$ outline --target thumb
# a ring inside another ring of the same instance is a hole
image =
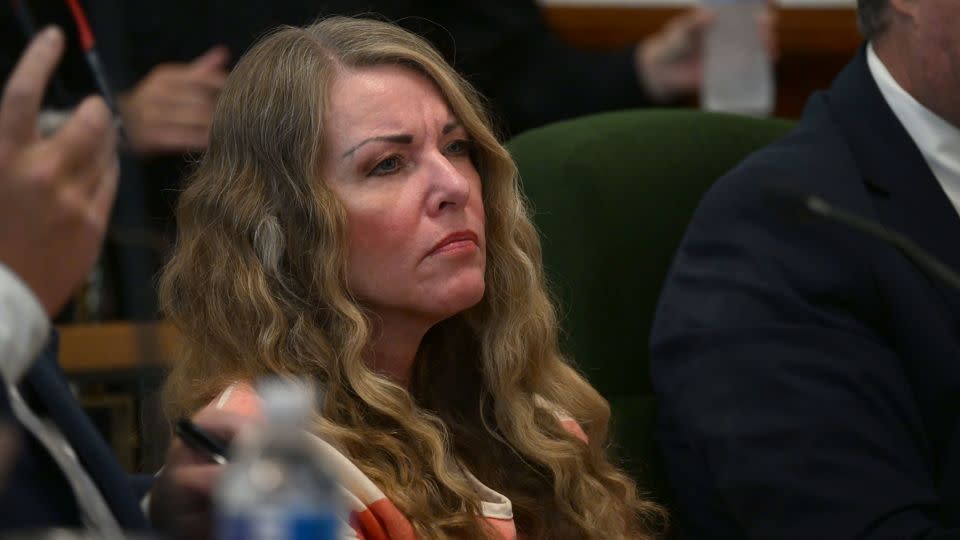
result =
[[[685,31],[699,34],[706,30],[712,23],[715,16],[713,12],[707,8],[699,7],[679,16],[678,21]]]
[[[699,7],[678,15],[671,19],[657,35],[660,48],[663,58],[682,58],[699,50],[705,32],[713,22],[714,14],[710,9]]]
[[[218,45],[213,47],[200,56],[192,60],[189,65],[191,69],[205,71],[224,70],[229,62],[230,56],[229,49],[223,45]]]

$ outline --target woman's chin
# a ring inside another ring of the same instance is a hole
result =
[[[425,299],[434,304],[432,311],[436,313],[441,321],[465,311],[479,303],[484,296],[485,285],[481,275],[479,280],[463,280],[439,294],[433,299]]]

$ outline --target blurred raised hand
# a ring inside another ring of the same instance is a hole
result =
[[[60,29],[48,28],[39,34],[28,46],[6,84],[0,104],[0,261],[20,277],[34,293],[50,316],[55,315],[86,276],[97,259],[117,188],[118,168],[115,125],[109,110],[100,97],[88,97],[70,115],[56,133],[45,138],[40,135],[37,120],[45,88],[63,52],[64,38]]]
[[[215,46],[189,63],[164,63],[155,67],[129,92],[120,96],[118,101],[133,150],[140,155],[170,154],[206,149],[216,100],[225,82],[230,54],[225,46]]]
[[[713,15],[708,8],[698,7],[677,16],[667,22],[658,32],[637,44],[634,55],[637,74],[654,102],[664,103],[699,91],[702,83],[703,36],[712,23]],[[779,54],[777,36],[778,17],[776,7],[772,2],[767,2],[758,15],[757,23],[761,37],[771,58],[775,60]]]

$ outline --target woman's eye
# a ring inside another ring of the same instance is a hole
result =
[[[399,170],[402,165],[402,160],[400,156],[395,155],[386,158],[377,163],[370,173],[373,176],[381,176],[393,173]]]
[[[468,154],[472,146],[473,142],[465,139],[460,139],[451,142],[446,147],[446,153],[450,155],[464,155]]]

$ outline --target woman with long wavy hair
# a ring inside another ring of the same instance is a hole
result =
[[[559,353],[556,316],[546,288],[538,238],[519,188],[516,166],[494,135],[479,96],[425,41],[390,24],[364,19],[330,18],[305,28],[283,28],[263,39],[244,56],[230,76],[217,105],[209,146],[179,199],[177,245],[161,279],[162,308],[186,338],[185,356],[176,363],[165,387],[165,406],[172,419],[210,406],[255,413],[256,397],[248,383],[262,376],[279,374],[310,378],[324,389],[325,400],[313,431],[339,459],[338,475],[351,492],[352,526],[366,538],[647,538],[656,536],[666,523],[662,509],[641,498],[634,483],[606,457],[609,405]]]

